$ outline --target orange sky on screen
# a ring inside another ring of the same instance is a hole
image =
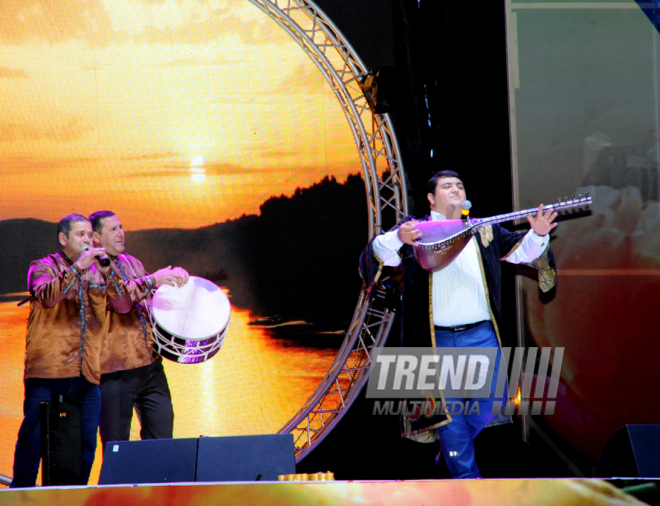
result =
[[[54,221],[71,212],[88,214],[100,208],[115,210],[128,230],[162,227],[196,228],[259,211],[259,205],[272,195],[291,195],[297,187],[306,187],[331,174],[342,182],[348,174],[361,171],[354,140],[339,104],[314,64],[285,32],[248,1],[182,1],[92,0],[84,3],[5,0],[0,25],[0,186],[3,190],[0,220],[28,217]]]

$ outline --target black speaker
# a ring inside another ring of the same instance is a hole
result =
[[[195,475],[197,455],[197,438],[173,439],[106,442],[101,472],[98,485],[121,484],[152,483],[195,482]]]
[[[292,433],[269,435],[238,436],[230,437],[207,437],[184,439],[172,439],[108,442],[105,447],[104,458],[98,485],[121,484],[189,482],[198,481],[210,482],[217,481],[257,481],[262,480],[277,481],[279,474],[295,474],[295,459]]]
[[[203,437],[199,439],[196,481],[208,482],[217,481],[277,481],[280,474],[295,474],[294,442],[292,434],[273,434],[271,435],[259,435],[224,437]]]
[[[600,477],[651,477],[660,478],[660,424],[639,424],[637,425],[626,425],[618,431],[614,435],[607,444],[597,465],[596,475]]]
[[[50,402],[43,402],[40,406],[41,439],[42,459],[42,486],[85,485],[82,481],[82,447],[81,424],[81,410],[79,406],[69,401],[63,396],[58,396]]]

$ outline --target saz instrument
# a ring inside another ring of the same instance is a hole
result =
[[[437,271],[443,269],[457,257],[475,233],[486,226],[514,220],[535,214],[539,207],[530,209],[509,213],[481,219],[462,219],[418,222],[415,228],[420,231],[422,235],[417,241],[418,247],[414,248],[417,261],[426,271]],[[550,209],[556,212],[560,212],[565,209],[588,206],[593,202],[588,193],[583,197],[580,193],[577,198],[573,195],[572,200],[567,199],[559,199],[558,203],[543,206],[544,212]]]

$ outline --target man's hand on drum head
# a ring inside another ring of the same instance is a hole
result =
[[[403,243],[408,244],[412,246],[417,247],[417,243],[415,241],[420,238],[422,234],[419,230],[415,229],[417,222],[415,221],[410,221],[405,223],[400,226],[397,232],[398,237]]]
[[[173,270],[177,272],[177,274],[179,282],[179,286],[181,287],[187,284],[189,277],[189,273],[184,269],[180,267],[175,267]]]
[[[189,276],[186,270],[180,267],[173,268],[169,266],[166,268],[161,269],[152,274],[151,276],[154,281],[156,287],[167,284],[176,287],[182,287],[187,283]]]

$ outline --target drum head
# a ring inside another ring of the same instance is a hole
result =
[[[230,311],[230,303],[224,292],[215,284],[203,278],[191,276],[187,284],[180,288],[167,285],[160,286],[153,297],[152,312],[155,323],[170,334],[188,341],[200,341],[215,337],[225,329],[229,321]]]

